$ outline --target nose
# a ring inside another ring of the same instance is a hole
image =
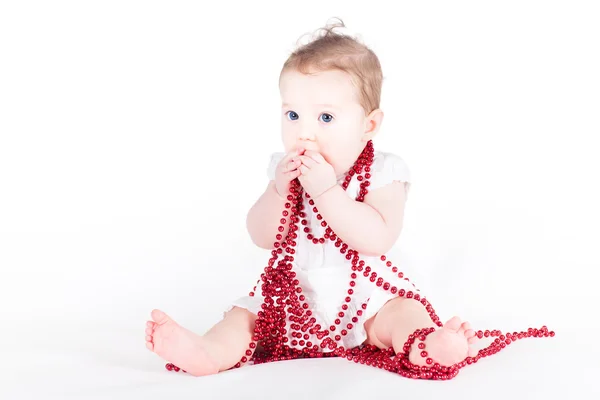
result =
[[[311,127],[307,126],[303,126],[305,127],[301,127],[298,131],[298,140],[301,141],[313,141],[315,140],[314,131]]]

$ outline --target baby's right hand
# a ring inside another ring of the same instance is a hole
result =
[[[277,166],[275,174],[275,179],[276,189],[281,198],[286,198],[290,191],[290,182],[295,179],[301,174],[299,168],[302,162],[297,158],[293,158],[304,153],[304,149],[297,149],[286,154],[282,159]]]

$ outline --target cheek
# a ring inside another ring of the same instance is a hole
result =
[[[281,134],[283,139],[286,140],[290,140],[294,133],[290,126],[284,123],[281,127]]]
[[[292,150],[295,145],[295,140],[294,136],[289,133],[284,131],[283,133],[282,131],[282,141],[286,152],[288,152]]]
[[[332,129],[328,130],[319,136],[319,144],[323,147],[333,152],[339,152],[340,149],[351,147],[356,135],[353,133],[357,130],[355,126],[348,124],[343,125],[339,124]]]

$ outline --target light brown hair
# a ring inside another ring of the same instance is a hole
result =
[[[346,27],[342,20],[338,18],[338,23],[328,24],[324,27],[317,30],[310,42],[301,46],[291,53],[282,68],[280,76],[287,70],[294,70],[304,74],[333,70],[340,70],[348,73],[359,94],[359,101],[367,115],[374,110],[380,107],[381,92],[383,76],[379,59],[371,49],[352,36],[335,32],[334,29]],[[319,36],[319,32],[325,32]]]

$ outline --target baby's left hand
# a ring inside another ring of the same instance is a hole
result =
[[[333,166],[326,161],[320,153],[308,150],[303,153],[305,154],[294,157],[300,159],[303,164],[299,167],[301,174],[298,178],[304,189],[313,199],[318,197],[322,194],[336,185],[338,184]]]

